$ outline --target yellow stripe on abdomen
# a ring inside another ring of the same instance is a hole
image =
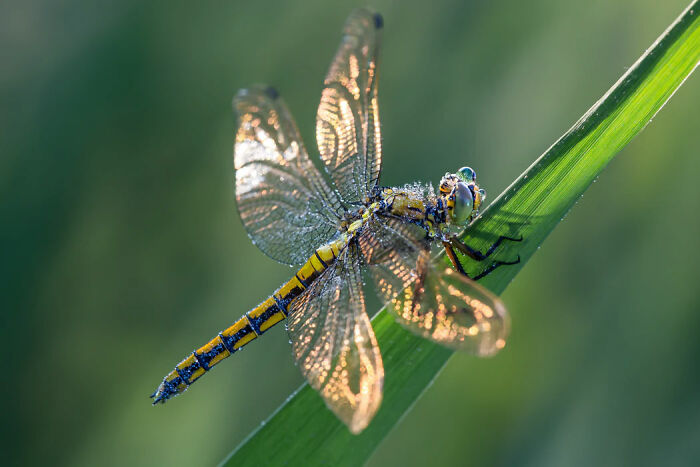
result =
[[[287,317],[289,308],[295,299],[333,263],[340,251],[347,243],[346,239],[332,242],[319,248],[299,270],[293,278],[279,288],[274,294],[244,315],[231,326],[220,333],[206,344],[195,351],[179,363],[172,372],[168,374],[152,396],[154,400],[153,404],[162,403],[186,390],[189,386],[217,364],[244,346]]]

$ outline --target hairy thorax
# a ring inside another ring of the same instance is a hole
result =
[[[438,236],[445,225],[446,214],[440,198],[436,197],[430,185],[414,184],[396,188],[385,187],[376,189],[363,205],[357,206],[346,211],[338,226],[340,232],[352,235],[356,232],[374,216],[385,216],[398,218],[421,227],[425,230],[428,236],[434,238]]]

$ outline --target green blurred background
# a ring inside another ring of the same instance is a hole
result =
[[[283,325],[225,363],[182,397],[153,409],[148,396],[172,366],[275,289],[292,272],[263,255],[247,238],[234,207],[231,151],[234,128],[229,102],[237,89],[260,81],[277,87],[293,112],[308,147],[315,153],[314,120],[323,77],[335,51],[344,19],[357,2],[203,2],[186,6],[173,2],[11,2],[0,5],[0,195],[2,255],[3,464],[102,465],[208,465],[219,462],[303,382],[292,360]],[[700,459],[700,286],[700,219],[698,125],[700,117],[700,80],[694,75],[654,120],[605,171],[502,297],[512,313],[513,331],[508,347],[489,361],[456,354],[432,386],[374,454],[369,465],[693,465]],[[385,18],[380,93],[385,153],[383,182],[437,181],[445,171],[472,164],[492,200],[614,83],[685,7],[687,0],[502,1],[496,2],[373,2]]]

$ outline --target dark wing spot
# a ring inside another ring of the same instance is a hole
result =
[[[275,88],[271,87],[267,87],[264,92],[265,92],[266,95],[272,99],[275,100],[279,98],[279,94],[277,90]]]
[[[375,13],[374,17],[375,27],[376,29],[380,29],[383,28],[384,21],[382,16],[378,13]]]

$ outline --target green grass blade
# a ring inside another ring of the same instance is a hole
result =
[[[520,254],[521,262],[515,266],[501,267],[480,282],[496,293],[501,293],[543,241],[612,158],[638,133],[645,127],[700,62],[700,5],[699,0],[694,2],[594,106],[483,212],[464,235],[465,242],[482,250],[500,235],[523,235],[523,243],[505,242],[494,255],[499,259],[510,260]],[[378,444],[407,411],[440,371],[452,352],[413,335],[402,329],[384,309],[372,321],[381,348],[386,372],[383,403],[373,422],[362,434],[355,436],[326,408],[321,398],[306,384],[293,394],[266,423],[248,437],[222,464],[231,466],[296,463],[302,462],[306,465],[356,465],[364,463]],[[468,271],[477,271],[478,264],[464,263]]]

